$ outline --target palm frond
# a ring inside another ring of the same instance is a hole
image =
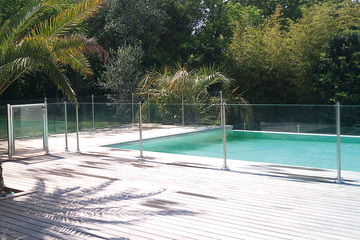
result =
[[[0,94],[13,82],[26,73],[32,71],[38,71],[40,70],[46,73],[49,77],[64,93],[68,97],[70,101],[76,101],[75,93],[70,86],[66,77],[66,76],[61,73],[60,67],[50,48],[43,44],[40,44],[39,39],[35,38],[26,38],[21,44],[21,45],[9,47],[0,58],[0,76],[5,76],[7,77],[0,80]]]
[[[147,91],[152,88],[156,86],[154,85],[161,85],[161,80],[158,79],[164,79],[164,73],[159,72],[161,71],[151,70],[153,71],[149,71],[141,80],[138,85],[138,88],[142,89]]]
[[[37,36],[36,38],[41,39],[49,45],[50,45],[53,51],[56,52],[64,51],[69,49],[73,49],[78,51],[82,49],[83,47],[83,42],[82,40],[78,38],[73,36],[67,37],[65,36],[61,37],[57,37],[53,39],[49,40],[45,39],[42,38]]]
[[[93,74],[90,63],[87,59],[82,53],[74,51],[69,50],[65,51],[59,52],[55,54],[58,62],[62,63],[63,65],[67,65],[71,67],[72,69],[86,77],[89,75]]]
[[[191,84],[191,80],[190,73],[184,68],[182,68],[178,70],[172,78],[170,82],[169,83],[169,89],[173,91],[177,91],[182,89],[185,86],[183,85],[187,85]]]
[[[0,32],[0,44],[6,39],[7,41],[12,42],[17,42],[19,41],[28,34],[30,28],[31,28],[38,24],[42,16],[52,9],[58,9],[58,5],[53,2],[55,1],[49,0],[38,0],[31,2],[22,8],[18,13],[14,15],[1,27]]]
[[[74,70],[80,73],[86,77],[88,74],[92,74],[91,66],[88,61],[85,57],[83,53],[84,49],[83,39],[79,38],[75,36],[69,37],[57,37],[53,39],[48,40],[44,39],[44,42],[52,49],[52,53],[57,62],[63,65],[68,65]]]
[[[39,55],[50,55],[49,51],[44,45],[40,44],[36,38],[31,40],[25,40],[19,45],[9,45],[2,53],[0,60],[0,64],[1,68],[7,68],[14,63],[13,68],[25,69],[31,66],[33,58],[32,57]]]
[[[0,95],[16,80],[23,76],[24,74],[27,70],[25,69],[14,68],[10,63],[8,66],[5,66],[0,69],[0,79],[1,77],[0,84]]]
[[[83,47],[82,52],[85,54],[97,54],[100,60],[104,61],[102,62],[107,62],[109,58],[109,55],[107,51],[99,44],[95,38],[86,38],[85,36],[81,35],[76,35],[75,37],[81,41],[82,41],[83,45]]]
[[[46,61],[46,65],[44,65],[45,71],[50,78],[61,91],[67,96],[69,101],[77,103],[76,94],[72,88],[71,87],[67,77],[62,73],[56,63],[55,63],[51,61]]]
[[[51,39],[43,39],[49,44],[50,44],[54,52],[67,51],[71,50],[73,55],[77,52],[85,54],[97,54],[101,60],[105,62],[108,61],[108,54],[106,50],[101,46],[98,44],[95,38],[87,38],[81,35],[75,35],[68,37],[66,36],[58,37]]]
[[[46,38],[51,38],[65,35],[74,27],[93,16],[95,14],[100,10],[101,4],[104,0],[89,0],[81,2],[77,5],[73,7],[66,9],[56,16],[48,20],[41,23],[37,26],[32,34],[35,35],[40,35]]]

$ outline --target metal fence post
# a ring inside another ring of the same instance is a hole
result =
[[[142,106],[142,104],[143,103],[139,102],[139,126],[140,148],[140,152],[139,161],[145,161],[145,159],[143,155],[142,142],[142,108],[141,110]]]
[[[79,107],[76,103],[76,128],[77,144],[77,149],[76,153],[82,153],[80,152],[79,143],[79,124],[78,113],[78,109]]]
[[[344,181],[341,176],[341,165],[340,150],[340,146],[341,140],[340,142],[341,135],[340,130],[341,126],[340,121],[340,104],[341,103],[337,102],[336,109],[336,121],[337,139],[337,158],[338,162],[337,175],[337,179],[334,181],[337,183],[344,183]]]
[[[13,113],[12,108],[10,104],[7,104],[8,118],[8,152],[9,160],[15,160],[13,159],[14,149],[14,140],[13,123]]]
[[[152,123],[151,122],[150,118],[151,120],[151,114],[150,110],[151,106],[150,103],[149,92],[148,93],[148,109],[149,119],[148,123]]]
[[[222,128],[223,124],[223,100],[222,91],[219,91],[220,95],[220,103],[221,109],[220,114],[221,112],[220,117],[220,123],[221,121],[220,125]]]
[[[65,151],[69,151],[68,146],[68,135],[67,120],[67,103],[68,102],[64,101],[64,110],[65,126]]]
[[[44,100],[43,117],[43,148],[46,154],[48,155],[49,153],[48,134],[48,126],[47,109],[47,99],[46,96]]]
[[[92,130],[95,130],[95,116],[94,101],[94,96],[92,93]]]
[[[184,127],[185,123],[184,108],[184,96],[182,91],[182,124]]]
[[[223,147],[224,161],[223,165],[222,170],[230,170],[228,166],[227,167],[226,156],[226,126],[225,109],[226,104],[223,100],[222,103],[221,107],[222,117],[222,123],[223,139]]]
[[[136,125],[134,123],[134,93],[132,93],[132,100],[131,104],[132,108],[132,126]]]

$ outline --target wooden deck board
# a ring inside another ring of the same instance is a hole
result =
[[[11,225],[18,231],[23,233],[27,236],[34,237],[38,237],[42,240],[46,236],[54,238],[79,239],[89,239],[97,236],[94,234],[84,234],[78,226],[73,226],[58,222],[46,217],[46,213],[40,212],[42,216],[36,216],[39,211],[33,212],[29,208],[16,206],[16,208],[12,208],[11,204],[1,204],[4,205],[0,207],[1,214],[6,214],[6,219],[5,221]]]
[[[202,163],[203,159],[186,157],[170,160],[174,155],[161,154],[143,163],[137,161],[134,152],[128,151],[124,152],[116,151],[103,153],[98,149],[91,149],[92,153],[76,155],[59,152],[47,157],[35,157],[18,161],[7,161],[3,163],[5,183],[10,187],[38,193],[0,201],[0,239],[14,239],[22,237],[29,239],[54,239],[143,239],[360,239],[360,173],[348,172],[344,174],[350,181],[346,184],[329,183],[329,179],[334,176],[334,171],[293,168],[259,163],[231,162],[231,171],[222,171],[212,164]],[[324,181],[309,180],[309,176],[315,177]],[[193,167],[187,162],[194,161]]]

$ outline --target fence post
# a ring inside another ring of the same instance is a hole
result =
[[[150,111],[151,105],[150,104],[149,91],[148,94],[148,107],[149,121],[147,122],[151,123],[151,119],[150,121],[151,117],[151,113]]]
[[[77,144],[77,148],[76,153],[82,153],[80,152],[79,143],[79,124],[78,113],[78,109],[79,107],[76,103],[76,128]]]
[[[145,159],[143,155],[142,142],[142,104],[143,103],[139,102],[139,129],[140,145],[140,155],[138,160],[141,162],[145,161]]]
[[[94,96],[92,93],[92,130],[95,130],[95,116],[94,101]]]
[[[13,123],[13,113],[12,108],[10,104],[7,104],[8,116],[8,152],[9,160],[15,160],[13,159],[14,149],[14,140]]]
[[[67,152],[69,151],[68,146],[68,135],[67,120],[67,103],[68,102],[64,101],[64,110],[65,126],[65,151]]]
[[[182,91],[182,123],[183,127],[185,124],[185,120],[184,117],[185,119],[184,114],[184,96]]]
[[[337,179],[334,181],[337,183],[344,183],[344,181],[341,176],[341,165],[340,150],[340,146],[341,140],[340,142],[341,135],[340,130],[341,126],[340,121],[340,104],[341,103],[337,102],[336,109],[336,121],[337,139],[337,158],[338,162],[337,175]]]
[[[219,91],[220,95],[220,101],[221,110],[220,113],[221,111],[220,119],[221,117],[220,122],[221,122],[220,125],[222,128],[223,124],[223,100],[222,91]]]
[[[46,96],[44,100],[43,117],[43,148],[45,152],[46,155],[50,154],[49,153],[48,134],[48,126],[47,109],[47,100]]]
[[[132,108],[132,126],[136,125],[134,123],[134,93],[132,93],[132,100],[131,104]]]
[[[222,103],[221,107],[222,117],[222,123],[223,139],[223,147],[224,161],[223,165],[222,170],[230,170],[228,166],[227,167],[226,156],[226,126],[225,109],[226,104],[223,100]]]

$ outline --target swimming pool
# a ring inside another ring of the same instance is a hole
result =
[[[263,132],[243,131],[228,130],[226,133],[227,142],[226,149],[227,159],[241,160],[259,162],[280,164],[309,167],[331,169],[337,169],[337,140],[335,135],[303,134]],[[219,130],[197,132],[192,134],[181,134],[168,137],[164,137],[145,140],[143,142],[143,151],[149,151],[207,157],[223,158],[222,131]],[[360,171],[360,138],[351,136],[341,136],[341,170]],[[139,150],[139,141],[109,145],[107,147],[136,150]]]

